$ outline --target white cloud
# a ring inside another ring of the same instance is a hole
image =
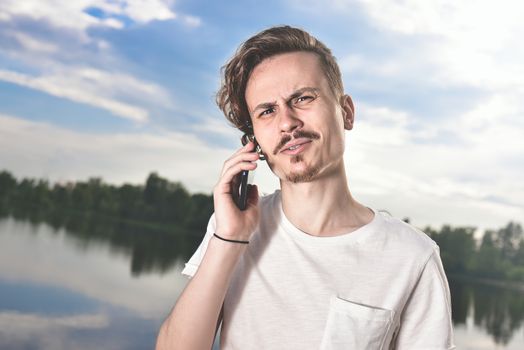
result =
[[[105,328],[109,325],[109,321],[106,315],[102,314],[83,314],[64,316],[44,316],[36,314],[24,314],[16,312],[5,312],[0,312],[0,332],[12,336],[16,334],[21,335],[27,335],[34,332],[48,331],[52,328],[60,328],[64,327],[78,329],[100,329]]]
[[[504,0],[497,2],[486,0],[466,0],[462,1],[442,0],[421,1],[411,0],[390,1],[386,0],[332,0],[332,6],[342,13],[352,11],[357,6],[368,18],[369,24],[380,29],[386,33],[383,40],[393,37],[400,45],[386,55],[372,55],[366,52],[352,53],[340,60],[342,70],[349,74],[360,73],[358,87],[372,88],[376,90],[383,86],[390,86],[392,81],[396,81],[395,89],[408,83],[412,90],[418,87],[442,91],[448,88],[465,95],[472,91],[482,91],[490,101],[500,101],[497,115],[512,116],[515,122],[524,112],[523,96],[524,92],[524,46],[520,44],[524,33],[524,3],[514,0]],[[470,113],[470,119],[484,120],[494,115],[476,105]],[[460,116],[446,115],[454,118]]]
[[[346,153],[347,166],[351,185],[355,192],[379,206],[392,210],[395,215],[406,215],[416,219],[419,225],[431,224],[438,225],[447,222],[454,224],[473,225],[484,228],[500,227],[511,220],[520,220],[524,213],[524,187],[519,179],[524,171],[524,141],[518,136],[519,129],[512,130],[511,125],[497,122],[497,116],[493,115],[493,127],[486,127],[481,131],[477,130],[475,123],[469,120],[469,112],[455,120],[443,122],[436,125],[421,122],[408,113],[395,111],[385,107],[361,106],[356,104],[357,117],[354,129],[347,134],[348,142]],[[420,143],[420,138],[429,137],[440,134],[445,131],[456,133],[459,145],[437,142]],[[489,104],[498,102],[485,101]]]
[[[108,19],[104,19],[100,22],[102,23],[106,26],[115,29],[120,29],[124,28],[124,24],[122,21],[112,18],[106,18]]]
[[[39,21],[46,21],[53,25],[53,26],[71,28],[82,30],[92,25],[95,25],[101,22],[82,11],[89,6],[92,1],[76,0],[63,2],[58,0],[50,0],[46,1],[30,0],[21,2],[16,0],[5,0],[0,3],[0,17],[5,21],[9,21],[19,17],[30,18]]]
[[[240,148],[240,140],[242,135],[240,131],[227,123],[226,124],[225,119],[210,118],[208,117],[203,119],[199,125],[195,125],[193,128],[194,133],[197,134],[207,132],[213,133],[225,137],[229,139],[239,139],[238,144]]]
[[[384,77],[394,77],[403,72],[403,63],[398,61],[390,60],[384,61],[384,57],[366,57],[361,54],[355,54],[353,53],[341,58],[338,63],[342,72],[350,76],[354,73],[361,73],[372,74]]]
[[[115,27],[115,20],[108,21],[104,18],[99,18],[92,16],[84,11],[90,8],[97,8],[103,10],[108,16],[123,15],[136,22],[145,23],[155,20],[166,20],[173,19],[177,16],[169,6],[169,1],[155,0],[73,0],[66,1],[54,0],[41,1],[37,0],[16,1],[18,0],[5,0],[0,3],[0,19],[6,21],[11,20],[17,17],[27,17],[39,21],[46,21],[50,24],[56,27],[62,27],[82,31],[89,27],[96,26],[104,26]]]
[[[0,80],[6,81],[41,91],[55,96],[90,105],[107,110],[117,116],[140,122],[148,121],[149,115],[148,111],[142,107],[136,105],[137,101],[156,103],[165,107],[171,107],[171,100],[168,93],[161,87],[152,83],[144,82],[123,73],[114,73],[86,67],[64,67],[41,76],[35,77],[12,71],[0,70]],[[136,103],[123,102],[126,98]]]
[[[48,93],[54,96],[104,109],[117,116],[140,122],[149,121],[151,112],[147,106],[173,109],[173,99],[165,89],[154,83],[143,81],[122,71],[122,58],[114,53],[110,42],[96,36],[89,29],[95,27],[109,27],[115,29],[122,29],[126,18],[136,23],[145,24],[149,22],[176,19],[178,15],[172,10],[173,0],[73,0],[64,2],[56,0],[42,1],[35,0],[21,1],[7,0],[0,2],[0,21],[5,29],[4,34],[10,44],[0,49],[0,53],[10,62],[16,62],[17,70],[0,69],[0,80],[6,81]],[[49,32],[35,33],[33,26],[24,26],[17,24],[20,19],[34,21],[37,25],[48,28]],[[183,14],[181,21],[191,27],[200,25],[200,18]],[[86,13],[95,8],[103,14],[97,16]]]
[[[141,132],[133,133],[100,134],[77,132],[38,122],[33,122],[0,114],[0,156],[2,167],[11,170],[18,176],[47,177],[52,181],[86,179],[90,176],[100,176],[109,182],[120,184],[124,182],[143,183],[150,171],[158,171],[160,175],[174,180],[181,181],[193,191],[204,191],[209,193],[217,180],[223,162],[233,151],[210,146],[194,135],[166,131],[155,134],[150,134]]]
[[[480,103],[472,109],[459,116],[453,125],[448,125],[448,129],[463,130],[462,137],[468,142],[482,149],[486,155],[494,157],[499,156],[520,155],[524,161],[524,139],[522,136],[524,133],[524,121],[522,117],[524,113],[524,102],[520,93],[510,92],[504,93],[494,94]]]
[[[370,24],[387,32],[418,38],[425,37],[427,40],[416,40],[412,45],[416,45],[415,56],[403,62],[404,72],[408,70],[416,60],[434,64],[429,71],[431,74],[425,78],[438,85],[444,86],[464,84],[490,90],[501,88],[518,87],[523,93],[524,75],[524,67],[521,63],[524,59],[524,48],[520,43],[524,30],[524,4],[517,0],[504,0],[496,2],[488,0],[466,0],[462,1],[444,0],[421,1],[413,0],[390,1],[386,0],[333,0],[331,5],[339,11],[352,11],[356,5],[368,16]],[[376,67],[388,72],[387,66],[393,64],[385,58]],[[367,64],[367,59],[358,58],[358,62]],[[344,60],[354,63],[350,57]]]
[[[487,0],[465,0],[461,1],[445,0],[433,0],[421,2],[416,0],[399,0],[395,1],[381,0],[334,0],[335,5],[348,8],[357,2],[362,6],[377,25],[389,31],[394,31],[410,35],[415,34],[424,34],[441,35],[449,38],[470,39],[473,45],[485,48],[499,48],[503,46],[499,39],[505,40],[511,37],[511,31],[514,26],[520,26],[520,15],[524,8],[521,2],[517,0],[502,0],[497,3]]]
[[[22,32],[10,32],[11,36],[13,37],[26,49],[33,52],[48,53],[55,53],[60,49],[54,43],[48,42],[44,42],[42,39],[38,40]]]
[[[393,111],[385,107],[376,107],[363,104],[363,105],[356,104],[356,115],[365,117],[365,121],[358,126],[360,135],[365,135],[366,143],[378,145],[385,148],[397,145],[403,145],[409,139],[410,135],[407,129],[409,118],[406,112]]]
[[[159,0],[123,0],[121,2],[122,12],[134,20],[143,23],[148,22],[154,20],[164,20],[173,19],[177,16],[171,10],[165,1]]]
[[[190,27],[197,27],[201,25],[201,19],[198,17],[188,15],[184,15],[183,18],[184,23]]]

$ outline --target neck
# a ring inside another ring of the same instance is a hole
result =
[[[329,174],[324,174],[314,181],[301,183],[293,183],[281,181],[282,205],[284,212],[289,221],[301,230],[311,235],[320,236],[333,236],[351,232],[368,223],[372,220],[374,215],[372,211],[356,201],[352,196],[349,189],[343,163],[341,163],[340,168]]]

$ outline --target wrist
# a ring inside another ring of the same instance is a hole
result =
[[[245,241],[249,241],[251,235],[250,232],[249,232],[242,230],[233,229],[225,228],[221,226],[222,227],[215,227],[215,229],[213,233],[214,234],[218,235],[220,238],[217,239],[223,238],[228,240]]]
[[[249,240],[237,239],[233,239],[225,237],[221,237],[223,236],[217,234],[217,233],[212,234],[217,238],[223,241],[236,244],[249,244]]]
[[[210,245],[211,243],[221,251],[228,254],[235,252],[235,254],[241,254],[248,248],[249,244],[242,244],[225,241],[217,237],[214,234],[211,236]]]

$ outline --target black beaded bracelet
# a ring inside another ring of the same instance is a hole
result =
[[[215,233],[214,232],[214,236],[220,239],[221,240],[234,243],[248,244],[249,242],[250,241],[246,241],[236,240],[228,239],[221,237]]]

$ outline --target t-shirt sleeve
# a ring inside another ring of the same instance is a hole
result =
[[[207,226],[206,233],[201,243],[197,249],[187,263],[186,263],[184,268],[181,273],[189,278],[193,277],[197,270],[202,260],[207,249],[208,244],[215,231],[216,226],[215,215],[213,214],[210,218]]]
[[[433,252],[426,263],[401,315],[400,324],[397,337],[395,349],[400,350],[414,349],[441,350],[455,349],[453,334],[453,328],[451,314],[451,300],[448,282],[443,268],[439,252],[439,247],[435,244]]]

